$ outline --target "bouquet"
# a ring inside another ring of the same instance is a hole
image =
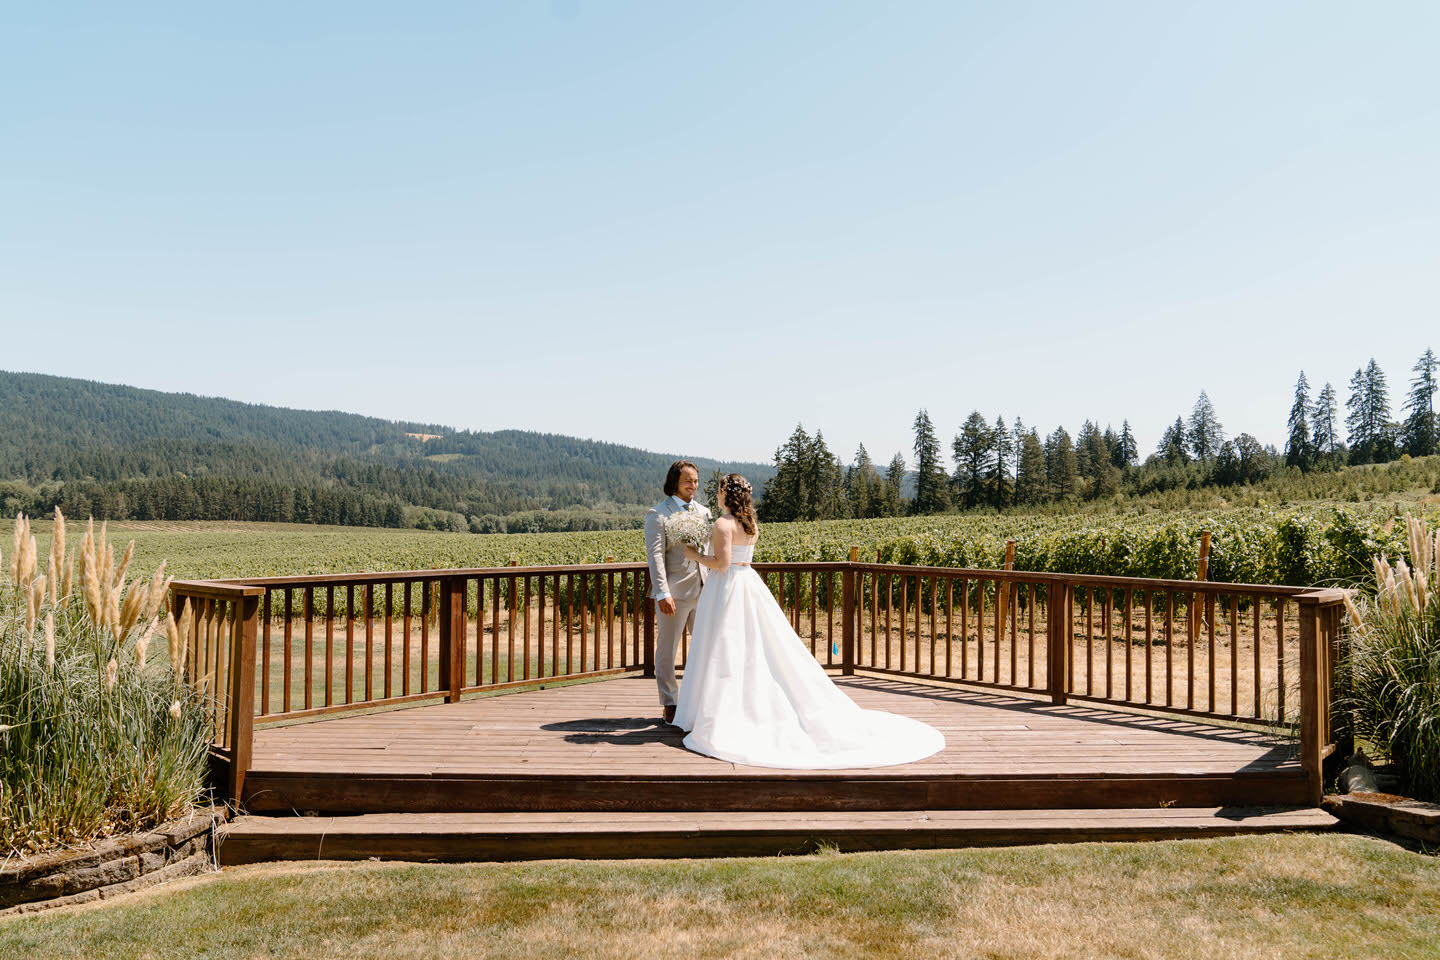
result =
[[[673,540],[677,539],[698,550],[702,550],[711,537],[711,523],[699,509],[675,512],[665,519],[664,526],[666,537]]]

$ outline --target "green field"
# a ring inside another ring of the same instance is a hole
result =
[[[1194,577],[1201,529],[1213,531],[1210,579],[1225,582],[1316,584],[1346,582],[1366,574],[1372,552],[1399,555],[1402,526],[1393,522],[1398,510],[1440,514],[1439,497],[1418,496],[1360,503],[1319,502],[1280,509],[1258,507],[1120,515],[957,515],[765,525],[757,553],[759,561],[845,560],[854,545],[865,560],[947,566],[994,567],[1002,564],[1006,539],[1017,539],[1017,568],[1060,572],[1183,578]],[[111,523],[108,536],[121,548],[132,538],[136,544],[135,570],[149,571],[164,558],[178,579],[496,566],[516,561],[523,565],[643,560],[643,537],[639,531],[487,535],[402,530],[214,521],[138,522]],[[33,523],[42,556],[48,551],[49,521]],[[0,549],[8,553],[13,519],[0,524]],[[80,532],[71,520],[70,543],[78,542]]]

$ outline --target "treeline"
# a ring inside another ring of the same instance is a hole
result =
[[[1351,377],[1344,438],[1340,437],[1336,393],[1328,382],[1312,402],[1303,370],[1297,385],[1283,452],[1245,432],[1229,438],[1208,394],[1202,390],[1188,416],[1182,413],[1165,430],[1154,452],[1142,462],[1127,418],[1118,430],[1087,419],[1073,437],[1062,425],[1044,436],[1036,428],[973,411],[952,436],[948,460],[928,412],[922,409],[913,421],[913,467],[897,452],[883,469],[875,464],[862,443],[847,467],[830,451],[818,429],[812,438],[800,424],[775,454],[775,474],[765,486],[758,509],[761,520],[779,521],[924,515],[981,508],[1002,509],[1113,500],[1118,497],[1142,497],[1174,490],[1257,485],[1282,471],[1334,471],[1346,464],[1371,464],[1440,453],[1434,401],[1437,390],[1437,359],[1428,349],[1416,363],[1400,421],[1392,419],[1385,377],[1373,359]]]
[[[102,519],[245,520],[501,532],[545,532],[630,527],[661,496],[660,487],[673,456],[571,437],[522,431],[473,432],[432,424],[394,422],[335,411],[301,411],[50,376],[0,371],[0,505],[7,513],[45,514],[58,505],[69,515]],[[724,464],[692,457],[703,469],[737,469],[763,482],[771,469],[757,464]]]

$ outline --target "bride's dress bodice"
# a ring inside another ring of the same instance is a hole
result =
[[[720,575],[708,578],[695,611],[688,654],[674,722],[689,733],[684,742],[693,751],[737,763],[793,769],[832,769],[882,766],[915,761],[943,749],[946,740],[938,730],[908,717],[862,709],[831,681],[805,641],[801,639],[761,576],[750,565],[755,545],[732,546],[731,566]]]

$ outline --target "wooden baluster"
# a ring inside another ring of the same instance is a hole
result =
[[[267,588],[263,597],[261,630],[262,644],[260,687],[261,701],[261,716],[267,715],[270,711],[269,705],[271,652],[270,643],[270,635],[272,611],[271,606],[271,596],[274,588]]]
[[[892,641],[892,624],[893,590],[891,573],[886,572],[885,577],[886,595],[885,619],[886,649],[885,666],[888,670],[892,665],[891,653]]]
[[[287,586],[284,590],[284,598],[283,611],[284,616],[283,635],[283,646],[284,662],[282,679],[283,695],[283,712],[288,713],[292,710],[291,684],[292,668],[292,620],[293,616],[292,601],[292,591]]]
[[[304,662],[303,673],[305,686],[303,700],[306,710],[311,709],[313,705],[312,689],[313,685],[313,588],[306,586],[302,592],[302,611],[304,619]]]
[[[615,668],[614,625],[614,601],[615,593],[614,572],[607,572],[605,576],[606,580],[605,594],[606,638],[606,668],[611,670]]]
[[[1123,634],[1125,645],[1125,700],[1133,703],[1133,671],[1132,664],[1133,630],[1132,620],[1133,616],[1134,593],[1133,588],[1127,588],[1125,596],[1125,616]]]
[[[558,676],[560,668],[560,656],[559,652],[561,619],[561,597],[560,574],[555,574],[554,579],[554,584],[552,606],[552,626],[551,645],[552,649],[551,670],[551,676]]]
[[[937,674],[936,665],[937,617],[938,593],[938,580],[933,575],[930,579],[930,668],[929,672],[932,677]]]
[[[834,628],[835,613],[834,604],[834,574],[828,572],[825,579],[826,608],[827,616],[826,647],[827,651],[827,665],[834,666],[834,653],[835,649]],[[843,610],[844,584],[845,574],[841,573],[842,595],[842,608]],[[853,651],[850,663],[853,671]],[[842,626],[842,646],[844,640]],[[844,659],[844,653],[842,649],[842,662]]]
[[[491,629],[490,684],[500,683],[499,658],[499,641],[500,631],[499,620],[500,598],[500,578],[494,576],[488,580],[491,593]],[[478,625],[484,605],[480,603],[477,607],[477,658],[483,658],[483,648],[480,643],[480,629]]]
[[[536,656],[536,668],[535,677],[540,678],[545,677],[545,632],[546,610],[546,578],[542,575],[537,575],[536,579],[537,593],[537,633]]]
[[[994,648],[991,680],[995,683],[1001,682],[1000,670],[1001,666],[1002,648],[1004,641],[1004,599],[1001,581],[994,581],[996,594],[993,625],[994,629]]]
[[[420,693],[429,692],[429,626],[431,618],[432,594],[430,581],[422,580],[421,615]]]
[[[586,672],[587,657],[589,642],[588,638],[589,630],[587,619],[589,596],[588,574],[580,573],[580,601],[579,605],[580,613],[579,635],[580,659],[580,673]]]
[[[945,675],[948,678],[952,676],[953,620],[953,589],[954,581],[952,577],[946,576],[945,580],[946,586],[946,614]]]
[[[1199,637],[1197,629],[1198,614],[1196,610],[1196,602],[1198,595],[1189,593],[1186,619],[1187,643],[1187,709],[1194,709],[1195,665],[1195,647]]]
[[[1010,681],[1012,685],[1018,686],[1018,591],[1014,585],[1006,583],[1006,593],[1007,603],[1005,616],[1009,619],[1010,629]]]
[[[1238,595],[1231,594],[1229,598],[1230,646],[1230,707],[1229,714],[1237,718],[1240,714],[1238,703],[1238,634],[1239,600]]]
[[[961,661],[961,679],[968,679],[968,624],[969,600],[968,579],[961,577],[961,632],[962,638]]]
[[[1146,589],[1144,627],[1145,649],[1145,700],[1147,704],[1153,702],[1153,603],[1154,593],[1153,589]]]
[[[1094,587],[1086,587],[1085,627],[1086,631],[1086,695],[1093,695],[1093,625]]]
[[[869,577],[871,598],[870,609],[870,666],[874,667],[878,666],[878,585],[879,577],[878,573],[872,572]]]
[[[1036,584],[1030,582],[1026,587],[1026,595],[1028,603],[1028,649],[1027,672],[1027,686],[1033,689],[1035,685],[1034,667],[1035,663],[1035,634]]]
[[[402,655],[402,694],[408,696],[411,691],[411,643],[410,639],[411,617],[412,581],[406,581],[403,586],[402,634],[403,638]]]
[[[325,662],[324,666],[325,706],[333,705],[333,667],[334,645],[333,626],[335,602],[333,585],[327,585],[326,589],[325,642]]]
[[[345,681],[346,686],[345,695],[345,703],[353,703],[354,685],[354,632],[355,610],[355,588],[353,583],[346,585],[346,613],[345,622],[346,644]]]
[[[1216,692],[1215,672],[1216,662],[1214,608],[1214,594],[1206,594],[1203,605],[1208,643],[1208,657],[1207,661],[1208,677],[1207,690],[1208,688],[1207,712],[1214,713]]]
[[[373,682],[372,678],[374,657],[373,628],[373,595],[372,584],[368,583],[363,584],[362,597],[362,607],[365,618],[365,637],[364,641],[365,659],[364,669],[365,701],[373,700]]]
[[[901,574],[900,578],[901,593],[899,615],[899,671],[905,671],[907,662],[907,622],[908,600],[908,578]]]
[[[522,627],[522,678],[526,680],[530,679],[530,618],[532,607],[531,579],[527,576],[523,578],[524,596]]]
[[[1115,699],[1115,594],[1107,586],[1104,590],[1104,699]]]
[[[575,575],[570,573],[567,577],[566,617],[566,675],[573,673],[573,633],[574,615]]]
[[[1176,598],[1177,594],[1173,591],[1167,591],[1167,613],[1165,625],[1166,643],[1165,665],[1166,697],[1165,702],[1167,706],[1173,706],[1173,623],[1176,611]]]
[[[1276,599],[1276,635],[1277,657],[1277,723],[1285,723],[1285,705],[1287,690],[1285,679],[1285,643],[1284,636],[1285,598]]]
[[[976,679],[980,682],[984,682],[985,642],[984,630],[985,612],[985,580],[977,579],[977,614],[976,618],[977,634],[977,672]],[[996,678],[992,677],[992,682]]]
[[[1262,660],[1262,613],[1261,608],[1262,598],[1257,595],[1250,595],[1253,619],[1253,659],[1252,696],[1253,716],[1257,719],[1262,718],[1262,686],[1261,682]]]
[[[393,583],[385,582],[385,600],[384,640],[385,648],[384,667],[385,671],[384,682],[384,697],[388,700],[393,696],[393,685],[392,676],[394,667],[393,662]]]
[[[512,576],[507,581],[507,660],[506,681],[512,683],[515,679],[515,622],[517,611],[517,580]]]
[[[818,638],[816,626],[817,609],[816,605],[817,595],[817,572],[813,570],[810,573],[810,598],[809,609],[810,631],[810,645],[812,656],[817,656],[818,652],[817,642]],[[797,594],[799,587],[799,571],[796,575],[797,583]]]

